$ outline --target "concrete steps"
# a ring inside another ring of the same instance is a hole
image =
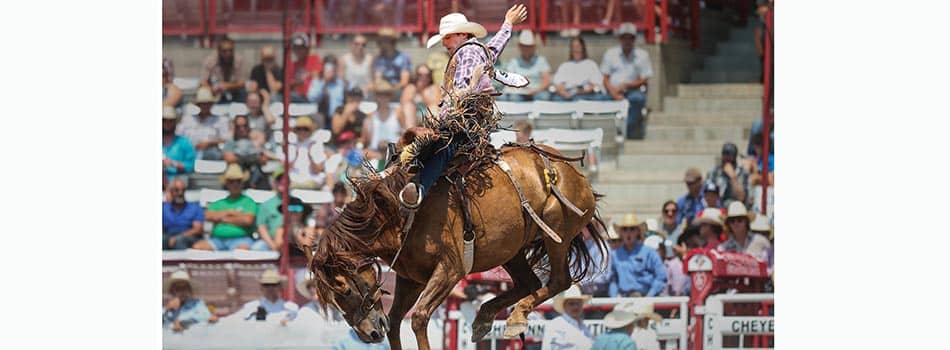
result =
[[[679,140],[646,140],[627,141],[621,154],[640,155],[672,155],[681,154],[704,155],[713,155],[718,154],[724,141],[691,141],[687,142]],[[734,142],[736,140],[728,140]]]
[[[750,98],[754,97],[761,98],[763,92],[763,88],[761,84],[678,84],[677,89],[677,97],[690,97],[713,98],[725,97],[734,98],[746,97]]]
[[[650,115],[650,125],[659,126],[711,126],[751,124],[757,118],[757,114],[752,112],[736,112],[734,113],[699,113],[691,114],[687,113],[669,114],[665,114],[655,113]]]
[[[703,70],[692,73],[690,82],[695,83],[746,83],[759,81],[761,75],[759,70],[737,71],[707,71]]]
[[[746,140],[752,123],[744,127],[737,127],[729,125],[721,126],[659,126],[651,124],[647,126],[647,140],[662,140],[697,141],[701,142],[708,141],[731,140]]]
[[[621,154],[619,157],[620,170],[635,170],[646,169],[658,171],[684,171],[688,168],[693,167],[704,169],[712,166],[715,159],[715,153],[713,154]]]
[[[670,113],[675,112],[752,112],[761,111],[762,107],[762,100],[758,98],[696,98],[668,97],[664,99],[664,112]]]

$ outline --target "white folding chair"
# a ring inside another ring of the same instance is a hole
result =
[[[605,152],[609,152],[616,155],[619,159],[620,149],[624,139],[625,123],[625,117],[629,103],[626,99],[618,101],[584,101],[578,102],[578,113],[580,117],[577,121],[579,129],[588,129],[597,128],[603,130],[604,140],[602,148]]]
[[[281,102],[273,102],[268,107],[271,113],[278,118],[283,115],[283,103]]]
[[[200,86],[200,82],[198,78],[184,77],[177,77],[173,79],[173,83],[180,89],[184,91],[195,90]]]
[[[205,188],[201,188],[199,196],[199,202],[202,207],[206,207],[210,203],[227,197],[229,192],[222,190],[211,189]]]
[[[500,101],[496,103],[498,109],[504,116],[502,126],[508,126],[509,122],[512,127],[516,121],[525,120],[531,123],[534,116],[534,112],[533,103],[529,102],[516,102]]]
[[[516,132],[508,130],[499,130],[490,134],[490,139],[491,143],[495,148],[499,148],[503,145],[509,142],[516,142]]]
[[[186,190],[184,196],[185,194],[185,198],[186,202],[196,202],[200,200],[200,190]]]
[[[531,104],[534,111],[534,124],[537,129],[548,128],[557,128],[568,129],[573,128],[573,120],[577,118],[577,110],[575,102],[536,101]]]
[[[292,117],[303,116],[308,116],[313,117],[317,112],[317,108],[316,104],[306,103],[292,103],[289,107],[288,112]]]
[[[262,172],[268,174],[272,173],[278,169],[281,165],[281,161],[275,160],[271,160],[267,162],[261,167]]]
[[[238,115],[245,115],[249,112],[248,111],[246,104],[237,102],[234,102],[230,104],[229,113],[231,118],[233,118]]]
[[[214,115],[218,116],[229,117],[230,113],[230,104],[213,104],[211,110],[211,114]]]
[[[195,172],[201,174],[221,174],[226,170],[227,164],[225,161],[209,160],[196,160],[194,168]]]
[[[258,204],[263,203],[275,196],[275,193],[272,191],[268,191],[253,189],[248,189],[243,193],[252,199]]]
[[[331,203],[333,200],[333,196],[331,192],[327,191],[306,190],[302,189],[291,189],[290,194],[292,196],[300,198],[304,203],[311,204],[322,204]]]
[[[358,111],[359,110],[365,114],[369,114],[377,110],[378,106],[377,106],[376,102],[370,101],[361,101],[358,107]]]
[[[189,103],[185,105],[184,110],[184,115],[195,115],[199,113],[200,112],[200,108],[196,105],[192,103]]]

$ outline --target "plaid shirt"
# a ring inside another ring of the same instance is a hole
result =
[[[707,181],[713,181],[719,188],[719,192],[722,207],[725,208],[733,201],[738,200],[735,187],[734,189],[729,178],[724,171],[721,165],[709,171],[706,177]],[[734,166],[737,181],[739,186],[742,186],[747,195],[749,192],[749,175],[742,167]]]
[[[509,23],[504,23],[496,34],[490,39],[486,45],[491,53],[492,57],[485,57],[484,52],[481,47],[474,45],[467,45],[460,48],[456,55],[457,64],[453,76],[453,91],[464,91],[468,88],[475,69],[478,65],[493,66],[495,62],[503,50],[511,36],[512,27]],[[492,87],[489,76],[482,74],[476,87],[476,91]],[[440,114],[443,119],[447,112],[448,104],[443,102]],[[476,41],[473,37],[469,42]]]

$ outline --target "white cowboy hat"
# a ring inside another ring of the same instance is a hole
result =
[[[652,303],[642,302],[631,302],[624,305],[624,309],[629,311],[635,314],[635,320],[643,319],[644,318],[648,318],[656,322],[661,322],[663,317],[654,312],[654,307]]]
[[[165,120],[177,120],[178,116],[176,111],[174,107],[172,106],[163,106],[163,110],[162,119]]]
[[[279,274],[277,270],[273,269],[268,269],[263,272],[258,281],[261,284],[282,284],[286,282],[286,277]]]
[[[520,45],[529,46],[533,46],[535,45],[535,41],[534,34],[531,30],[524,30],[520,32],[518,43]]]
[[[218,99],[213,93],[210,87],[201,87],[197,90],[196,95],[194,102],[195,104],[208,103],[216,103]]]
[[[632,303],[625,303],[616,306],[611,312],[604,316],[603,321],[604,326],[609,329],[615,329],[624,327],[633,322],[637,319],[637,315],[632,308]]]
[[[577,299],[581,300],[586,304],[591,298],[591,296],[583,294],[579,287],[576,285],[571,285],[571,287],[554,297],[553,304],[554,310],[560,313],[564,313],[563,305],[565,300],[572,299]]]
[[[619,26],[614,32],[614,36],[619,36],[623,35],[628,34],[635,36],[637,35],[637,28],[633,23],[629,22],[622,22]]]
[[[188,284],[192,291],[192,293],[197,293],[198,289],[190,280],[190,276],[185,270],[179,270],[172,273],[170,277],[164,282],[163,290],[170,294],[170,287],[177,282],[184,282]]]
[[[757,215],[755,219],[751,223],[750,231],[763,232],[767,232],[771,231],[771,225],[767,217],[763,215]]]
[[[753,215],[748,212],[745,206],[742,202],[736,201],[732,201],[729,205],[727,209],[727,218],[738,217],[747,217],[751,221]]]
[[[664,240],[661,236],[657,235],[654,235],[647,237],[643,242],[644,245],[652,249],[658,249],[658,247],[662,244]]]
[[[722,216],[721,209],[715,208],[705,208],[701,213],[700,217],[697,218],[692,222],[697,225],[706,223],[722,227],[723,225],[723,220]]]
[[[477,38],[481,38],[487,35],[486,29],[480,24],[473,22],[469,22],[463,14],[459,13],[451,13],[441,18],[439,28],[439,33],[428,40],[427,44],[427,48],[430,48],[440,42],[445,35],[457,33],[468,33],[472,34]]]

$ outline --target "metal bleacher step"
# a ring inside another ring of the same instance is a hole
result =
[[[761,110],[763,101],[759,98],[696,98],[668,97],[664,99],[664,112],[722,112],[745,111],[756,112]]]

